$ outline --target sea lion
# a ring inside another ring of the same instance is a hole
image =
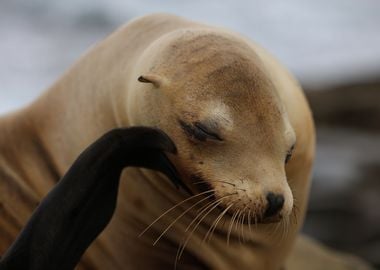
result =
[[[74,268],[85,251],[91,243],[107,225],[111,219],[115,209],[120,176],[123,168],[130,166],[135,166],[158,170],[166,174],[178,188],[181,182],[175,169],[163,152],[176,153],[176,147],[167,135],[156,129],[140,127],[133,127],[125,129],[115,129],[107,133],[87,148],[78,158],[63,177],[41,202],[16,240],[0,260],[0,270],[17,270],[21,269],[36,270],[70,270]]]
[[[133,182],[122,181],[115,216],[108,227],[86,253],[81,263],[81,269],[171,269],[174,265],[179,269],[280,269],[291,249],[304,217],[314,154],[314,128],[311,113],[301,89],[289,72],[261,47],[240,35],[224,29],[205,25],[170,15],[156,14],[131,21],[93,48],[42,96],[28,107],[0,119],[0,160],[1,194],[12,191],[14,195],[0,197],[5,217],[0,222],[1,252],[11,243],[42,196],[58,181],[80,152],[100,135],[114,128],[141,125],[160,128],[172,138],[178,149],[178,156],[169,158],[177,169],[185,186],[191,190],[192,195],[176,189],[167,181],[159,181],[162,174],[138,168],[124,171],[122,178],[137,179]]]

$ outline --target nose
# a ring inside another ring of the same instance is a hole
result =
[[[267,208],[264,215],[265,217],[269,217],[273,216],[279,212],[283,207],[284,203],[284,199],[283,195],[279,194],[275,194],[271,192],[269,192],[266,197],[267,201]]]

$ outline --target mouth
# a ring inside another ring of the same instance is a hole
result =
[[[264,224],[277,223],[281,221],[282,219],[282,215],[279,215],[275,216],[267,218],[261,220],[260,223]]]
[[[263,215],[255,215],[251,213],[249,213],[245,215],[242,215],[246,218],[242,218],[238,221],[246,225],[265,224],[278,223],[282,220],[282,215],[273,216],[271,217],[263,217]],[[231,212],[227,211],[226,216],[229,216],[230,219],[236,219],[236,212]],[[223,206],[218,207],[222,212],[225,208]]]

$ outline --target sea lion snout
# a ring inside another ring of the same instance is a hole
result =
[[[259,183],[253,183],[253,181],[237,182],[229,181],[230,184],[224,184],[228,181],[210,181],[210,184],[215,192],[215,199],[221,201],[220,209],[228,209],[227,212],[232,217],[238,213],[247,217],[244,223],[251,221],[250,223],[268,223],[279,222],[291,214],[293,206],[293,196],[286,186],[281,187],[279,186],[271,188]]]

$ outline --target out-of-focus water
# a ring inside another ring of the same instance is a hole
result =
[[[54,1],[42,0],[0,0],[0,113],[11,110],[30,101],[54,81],[92,44],[110,33],[119,25],[134,17],[154,12],[168,12],[184,16],[196,20],[227,27],[242,33],[258,42],[271,51],[289,67],[304,84],[309,85],[329,84],[376,74],[380,69],[380,0],[287,0],[267,0],[179,1],[157,1],[149,0],[141,1],[133,0],[127,1],[105,0]]]

